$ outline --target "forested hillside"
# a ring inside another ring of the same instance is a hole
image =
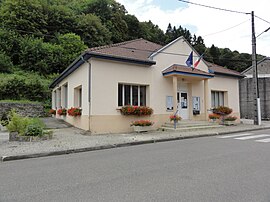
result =
[[[246,68],[251,65],[251,58],[250,54],[240,53],[227,48],[221,49],[213,45],[207,48],[202,37],[194,35],[188,30],[182,27],[175,27],[169,24],[165,33],[156,25],[151,22],[141,22],[133,15],[128,14],[123,5],[119,4],[114,0],[0,0],[0,99],[24,99],[44,101],[49,98],[48,84],[55,76],[61,72],[86,48],[120,42],[138,38],[143,38],[163,45],[182,35],[191,43],[200,54],[204,53],[204,59],[215,63],[238,71],[242,71]],[[35,96],[32,92],[26,93],[19,86],[28,86],[35,86]],[[17,90],[10,91],[14,86]]]

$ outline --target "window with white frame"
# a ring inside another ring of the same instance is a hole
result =
[[[68,84],[64,84],[66,85],[63,85],[63,91],[64,95],[62,96],[64,96],[63,105],[64,108],[68,108]]]
[[[74,107],[78,107],[81,108],[82,106],[82,86],[79,86],[75,88],[74,91]]]
[[[135,106],[146,106],[146,86],[140,85],[134,85],[122,84],[118,84],[118,106],[132,105]]]
[[[61,108],[62,107],[61,104],[61,88],[58,88],[56,91],[56,97],[57,103],[56,101],[57,105],[56,103],[56,108]]]
[[[57,92],[55,89],[53,92],[53,97],[52,108],[55,109],[57,108]]]
[[[211,107],[225,106],[224,105],[224,92],[222,91],[211,91]]]

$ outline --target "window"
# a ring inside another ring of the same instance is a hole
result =
[[[68,108],[68,86],[66,83],[63,87],[63,91],[64,95],[62,96],[64,96],[63,105],[64,108]]]
[[[220,91],[211,91],[211,106],[213,107],[224,106],[224,92]]]
[[[53,97],[52,108],[55,109],[57,108],[57,91],[55,91],[57,90],[53,91]]]
[[[74,90],[74,107],[78,107],[81,108],[82,106],[82,86],[78,86],[80,87],[76,87]]]
[[[57,100],[56,104],[56,108],[61,108],[62,107],[61,104],[61,88],[58,88],[56,92],[56,100]]]
[[[134,85],[132,85],[118,84],[118,106],[130,105],[139,106],[146,106],[146,86]]]

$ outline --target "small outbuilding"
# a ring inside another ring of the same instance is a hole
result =
[[[265,58],[258,62],[257,65],[258,82],[259,94],[261,106],[261,116],[263,120],[269,120],[270,118],[270,59],[269,57],[265,57]],[[240,106],[241,116],[242,118],[253,119],[254,117],[254,95],[253,74],[253,66],[251,66],[241,73],[246,77],[242,79],[241,79],[239,83],[240,85]]]

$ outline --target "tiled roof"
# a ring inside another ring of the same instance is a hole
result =
[[[215,73],[220,74],[227,75],[229,76],[244,77],[242,74],[236,71],[228,69],[224,67],[217,65],[213,63],[207,62],[205,61],[211,71],[213,71],[214,75]]]
[[[198,69],[193,69],[192,71],[192,68],[182,65],[175,64],[166,69],[162,72],[163,74],[164,75],[165,75],[169,73],[179,72],[183,73],[194,74],[204,76],[213,77],[214,75],[214,74],[203,71]]]
[[[150,61],[149,56],[156,51],[162,47],[161,45],[142,39],[136,39],[134,40],[128,41],[120,43],[104,46],[97,47],[88,49],[89,50],[85,51],[91,54],[96,54],[100,55],[116,57],[129,59],[136,60],[146,61]]]

